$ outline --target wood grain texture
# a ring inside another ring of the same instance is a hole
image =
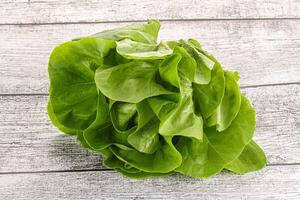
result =
[[[20,172],[66,170],[102,169],[101,163],[101,157],[97,154],[89,152],[78,145],[75,139],[64,135],[54,128],[49,121],[46,111],[47,96],[40,95],[34,96],[22,96],[0,96],[0,135],[2,136],[0,140],[0,172]],[[257,129],[255,137],[256,141],[262,146],[266,153],[270,164],[285,164],[300,163],[300,85],[286,85],[284,86],[270,86],[254,88],[246,88],[242,90],[250,99],[256,109],[257,115]]]
[[[214,19],[267,18],[295,18],[300,17],[300,2],[296,0],[224,0],[207,1],[203,0],[181,0],[171,1],[149,0],[119,0],[115,1],[107,0],[96,1],[88,0],[81,1],[69,0],[62,1],[58,0],[2,0],[0,4],[0,24],[40,23],[90,22],[117,21],[127,21],[144,20],[150,17],[164,19]]]
[[[169,200],[176,199],[272,199],[293,199],[298,200],[300,196],[300,166],[270,166],[260,171],[247,174],[242,176],[225,173],[206,179],[194,179],[176,174],[168,177],[145,180],[131,180],[123,177],[115,172],[110,171],[102,172],[98,171],[94,172],[58,173],[24,174],[9,174],[0,176],[0,199],[33,199],[37,200],[52,199],[117,199],[165,199]]]
[[[246,21],[242,21],[209,21],[167,22],[162,22],[162,29],[160,35],[160,39],[169,40],[194,37],[200,40],[204,48],[216,56],[226,69],[239,70],[241,77],[240,83],[243,86],[283,83],[300,82],[300,61],[299,57],[300,53],[300,24],[298,20],[272,20]],[[80,24],[58,25],[50,25],[34,26],[30,25],[14,26],[1,26],[0,31],[0,38],[2,38],[0,48],[0,93],[4,94],[33,93],[47,93],[48,89],[47,65],[50,52],[57,45],[63,42],[81,36],[85,36],[103,30],[124,25],[123,23],[103,23],[99,24]]]
[[[91,169],[103,168],[101,165],[101,158],[99,154],[93,154],[78,144],[75,138],[66,136],[53,127],[48,118],[46,110],[48,96],[0,96],[0,135],[2,136],[0,140],[0,172],[40,171],[88,169],[93,168]]]

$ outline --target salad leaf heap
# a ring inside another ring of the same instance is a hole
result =
[[[50,96],[48,107],[48,113],[53,124],[59,129],[69,135],[75,135],[84,147],[100,153],[104,156],[104,165],[132,178],[143,178],[167,175],[178,172],[188,176],[199,178],[212,176],[224,169],[241,174],[262,168],[267,162],[263,151],[252,139],[255,128],[255,112],[248,100],[241,92],[238,83],[239,76],[237,72],[231,72],[223,69],[220,64],[214,57],[203,50],[199,42],[195,39],[172,41],[156,43],[160,25],[159,20],[151,20],[147,23],[131,25],[101,32],[91,36],[74,40],[60,45],[53,50],[49,60]]]

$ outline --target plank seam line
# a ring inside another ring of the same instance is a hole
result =
[[[266,87],[278,86],[293,85],[299,85],[300,83],[300,82],[290,82],[286,83],[282,83],[266,84],[261,84],[253,85],[243,86],[239,87],[242,89],[247,88],[251,88]]]
[[[143,22],[147,22],[147,20],[125,20],[113,21],[106,20],[102,21],[81,21],[75,22],[77,21],[71,22],[40,22],[34,23],[36,22],[24,23],[0,23],[0,26],[10,26],[8,25],[15,26],[25,26],[29,25],[33,26],[46,25],[57,25],[86,24],[91,24],[112,23],[128,23]],[[158,19],[162,22],[175,22],[202,21],[268,21],[279,20],[277,21],[284,20],[300,20],[300,18],[296,17],[274,18],[269,18],[265,17],[267,18],[214,18],[216,19],[208,18],[201,18],[181,19]]]
[[[104,169],[87,169],[71,170],[53,170],[45,171],[47,170],[35,171],[27,171],[11,172],[0,172],[0,177],[1,175],[12,174],[31,174],[48,173],[64,173],[81,172],[95,172],[100,171],[98,172],[103,171],[115,171],[111,169],[102,168]]]
[[[252,88],[267,87],[278,86],[295,85],[300,85],[300,82],[290,82],[288,83],[282,83],[266,84],[251,85],[247,86],[240,86],[241,89]],[[0,97],[3,96],[49,96],[49,94],[47,93],[2,93],[1,95],[0,93]]]
[[[0,176],[2,175],[19,174],[33,174],[50,173],[64,173],[89,172],[106,172],[104,171],[114,172],[114,170],[112,169],[108,169],[104,168],[102,169],[89,169],[71,170],[52,170],[48,171],[44,170],[38,171],[29,171],[11,172],[0,172]],[[276,166],[280,167],[291,166],[300,166],[300,163],[275,163],[273,164],[269,164],[265,167],[272,167]]]

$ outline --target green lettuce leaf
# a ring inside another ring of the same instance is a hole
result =
[[[204,119],[208,119],[213,113],[215,113],[223,98],[225,89],[225,80],[224,73],[222,69],[220,64],[218,63],[216,59],[211,56],[210,55],[210,59],[214,61],[215,63],[214,67],[212,71],[212,76],[211,80],[208,84],[202,85],[193,83],[193,89],[194,95],[193,93],[195,103],[195,107],[198,112],[200,112]]]
[[[93,122],[96,116],[98,94],[96,85],[94,79],[94,69],[103,66],[105,56],[107,55],[110,50],[115,47],[114,42],[101,39],[91,38],[87,38],[77,41],[68,42],[57,47],[53,51],[50,57],[48,70],[50,79],[50,99],[53,113],[54,113],[58,122],[62,124],[67,128],[77,130],[84,130]]]
[[[139,60],[144,59],[162,59],[173,53],[173,51],[164,43],[160,43],[159,45],[155,44],[151,44],[133,41],[129,39],[125,39],[118,42],[116,42],[117,46],[116,51],[122,56],[128,59],[135,59]]]
[[[225,76],[225,90],[224,95],[221,102],[217,108],[215,113],[208,119],[208,126],[211,126],[216,125],[216,129],[219,131],[222,131],[228,128],[233,120],[234,120],[239,111],[241,102],[241,95],[239,87],[236,81],[237,81],[238,77],[237,74],[226,71],[224,74]]]
[[[237,158],[241,153],[246,145],[251,141],[255,128],[255,112],[246,98],[242,97],[241,109],[229,128],[219,133],[214,127],[204,128],[205,135],[203,142],[193,139],[182,137],[176,146],[183,158],[182,166],[175,170],[186,175],[194,177],[208,177],[220,171],[230,162]]]
[[[266,157],[262,149],[252,140],[251,142],[247,144],[243,151],[239,156],[239,157],[234,160],[225,166],[226,169],[236,173],[243,174],[252,171],[254,171],[258,170],[262,168],[266,165]]]
[[[158,83],[156,76],[158,72],[158,65],[147,62],[133,61],[128,63],[116,66],[108,69],[98,68],[96,72],[95,79],[97,86],[102,93],[109,98],[113,100],[118,101],[133,103],[137,103],[149,97],[155,96],[163,94],[170,94],[173,92],[168,90]]]
[[[160,147],[157,151],[152,154],[143,153],[133,149],[129,150],[122,149],[115,146],[111,146],[110,149],[114,154],[117,157],[121,160],[128,163],[132,166],[143,171],[153,173],[168,173],[180,166],[182,159],[180,153],[176,149],[172,143],[172,137],[165,137],[161,143]]]
[[[155,44],[157,39],[159,30],[160,28],[160,24],[158,20],[148,20],[150,21],[146,24],[142,23],[129,25],[129,26],[118,28],[113,29],[100,32],[89,37],[94,37],[99,38],[116,41],[119,41],[124,39],[128,39],[139,42]]]

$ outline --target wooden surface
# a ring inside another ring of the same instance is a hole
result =
[[[64,23],[79,23],[127,21],[138,21],[145,20],[149,17],[155,17],[164,20],[195,20],[202,19],[206,20],[217,19],[230,19],[253,18],[257,19],[266,18],[296,18],[300,17],[300,6],[298,0],[224,0],[216,0],[209,2],[206,0],[180,0],[172,1],[150,0],[124,0],[120,1],[112,0],[103,0],[99,1],[93,0],[66,0],[62,1],[58,0],[2,0],[0,4],[0,24],[22,24],[27,23],[32,24],[43,23],[41,24]]]
[[[184,22],[180,21],[170,22],[162,22],[162,29],[159,35],[160,39],[167,40],[193,37],[200,40],[204,48],[216,56],[224,66],[229,69],[235,69],[239,71],[242,78],[239,83],[243,86],[263,85],[266,84],[300,82],[300,61],[299,57],[300,53],[300,20],[236,20],[232,21],[224,20],[216,21],[192,21]],[[0,52],[2,59],[0,59],[0,65],[3,69],[0,72],[0,93],[5,94],[17,94],[21,93],[32,94],[41,93],[45,94],[48,90],[47,65],[49,55],[54,46],[58,44],[76,37],[88,35],[105,29],[124,25],[124,23],[100,23],[98,24],[72,24],[42,25],[24,25],[20,26],[10,25],[3,25],[0,29],[0,38],[2,38]]]
[[[81,1],[37,0],[2,0],[0,4],[0,158],[0,199],[156,199],[300,199],[300,0],[217,0],[213,1],[179,0],[175,1],[133,0],[118,1],[104,0],[100,1],[88,0]],[[140,181],[127,179],[101,165],[101,156],[80,147],[75,139],[64,135],[51,125],[45,109],[48,97],[47,93],[48,89],[47,65],[49,53],[59,43],[77,37],[92,34],[101,30],[124,25],[136,21],[144,21],[149,17],[163,19],[160,39],[196,38],[202,42],[203,47],[216,56],[226,68],[239,70],[241,76],[240,83],[244,94],[252,101],[257,113],[257,130],[254,138],[266,152],[268,159],[268,166],[261,171],[247,174],[242,176],[226,173],[207,179],[192,179],[177,174],[170,177]]]
[[[222,173],[214,177],[207,179],[194,179],[176,174],[172,176],[158,179],[151,179],[142,181],[126,179],[112,171],[94,171],[54,173],[14,174],[6,174],[0,176],[0,187],[1,195],[9,199],[32,199],[36,200],[55,199],[71,199],[73,200],[86,199],[155,199],[159,200],[163,199],[167,200],[186,199],[231,199],[293,199],[298,200],[300,191],[299,186],[300,165],[291,166],[273,166],[267,167],[258,172],[240,176],[231,174]]]

